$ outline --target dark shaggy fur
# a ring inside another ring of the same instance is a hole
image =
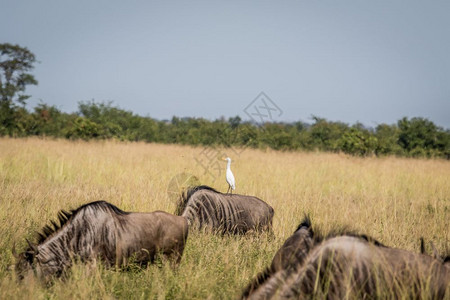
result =
[[[202,186],[197,186],[189,187],[181,196],[178,201],[175,213],[175,215],[181,216],[187,205],[188,200],[192,197],[195,192],[202,190],[208,190],[213,192],[215,193],[222,194],[224,194],[220,192],[211,187],[204,185],[200,185]]]
[[[76,209],[70,211],[60,210],[57,216],[59,224],[52,220],[50,221],[51,225],[46,225],[42,228],[41,232],[38,232],[37,244],[41,244],[49,237],[53,234],[58,231],[68,222],[70,218],[74,216],[80,211],[81,211],[88,206],[96,209],[105,211],[110,210],[119,215],[126,215],[130,213],[123,211],[114,205],[103,200],[99,200],[94,202],[88,203],[81,206]]]

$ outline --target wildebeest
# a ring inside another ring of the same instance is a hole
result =
[[[126,266],[131,258],[136,263],[144,266],[155,259],[160,254],[175,263],[180,261],[188,234],[188,224],[184,218],[160,211],[148,213],[126,212],[105,201],[96,201],[82,206],[70,212],[61,211],[58,216],[60,225],[52,221],[53,227],[47,225],[39,235],[38,244],[33,244],[27,241],[30,247],[24,252],[17,255],[13,247],[13,254],[17,257],[16,269],[19,279],[33,271],[42,279],[46,280],[53,276],[59,276],[72,264],[73,260],[87,261],[101,259],[108,266]]]
[[[276,254],[270,267],[256,277],[246,288],[240,299],[305,299],[316,298],[339,299],[375,299],[422,298],[443,299],[450,286],[450,265],[425,254],[417,254],[409,251],[387,247],[373,239],[366,236],[343,231],[329,234],[325,237],[312,231],[310,219],[306,218],[294,233],[285,243]]]
[[[180,215],[186,218],[190,224],[198,228],[206,228],[219,233],[243,234],[252,231],[271,231],[272,222],[274,211],[272,207],[257,197],[235,194],[223,194],[208,186],[198,186],[194,187],[190,187],[186,192],[182,194],[177,205],[175,214]]]

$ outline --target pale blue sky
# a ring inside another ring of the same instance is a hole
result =
[[[311,115],[352,123],[359,121],[369,126],[381,123],[393,123],[402,117],[423,116],[444,127],[450,128],[450,0],[418,1],[414,0],[338,1],[260,1],[34,1],[0,0],[0,42],[18,43],[34,52],[40,62],[33,71],[40,84],[27,90],[31,94],[30,107],[40,100],[70,112],[76,111],[78,100],[112,101],[122,108],[159,119],[170,119],[173,115],[212,118],[238,116],[248,119],[243,110],[262,90],[284,111],[277,121],[310,121]]]

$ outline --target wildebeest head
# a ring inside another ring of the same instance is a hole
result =
[[[33,244],[27,238],[28,248],[23,252],[17,253],[14,244],[11,252],[16,259],[15,270],[18,277],[21,280],[34,273],[40,278],[46,280],[53,274],[58,273],[56,263],[56,261],[49,259],[50,250],[45,251],[40,247],[38,251],[38,246],[42,244],[47,238],[59,230],[63,225],[67,223],[73,212],[68,212],[63,210],[58,213],[59,224],[53,221],[51,221],[52,226],[48,225],[44,226],[41,233],[38,233],[38,239],[37,244]]]
[[[15,246],[13,244],[12,253],[16,260],[15,271],[19,279],[21,280],[28,276],[28,275],[32,273],[33,269],[35,269],[36,256],[38,253],[37,247],[31,243],[27,240],[29,247],[26,251],[19,253],[16,252]]]

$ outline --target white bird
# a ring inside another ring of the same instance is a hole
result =
[[[227,157],[227,158],[222,159],[226,161],[227,161],[226,178],[226,180],[229,186],[227,193],[228,193],[231,191],[231,194],[234,189],[235,191],[235,178],[232,172],[230,167],[231,163],[231,158]]]

